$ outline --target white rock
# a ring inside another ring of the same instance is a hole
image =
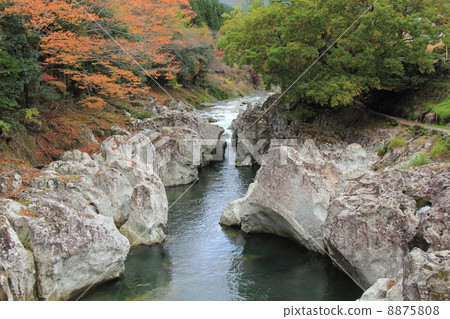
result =
[[[324,246],[321,226],[325,220],[328,206],[333,198],[339,194],[344,184],[341,174],[332,163],[314,161],[310,158],[305,157],[291,147],[276,147],[271,149],[265,159],[266,163],[258,172],[255,181],[250,187],[245,197],[230,204],[223,214],[221,222],[227,225],[236,225],[240,222],[242,230],[246,232],[257,232],[270,233],[293,239],[311,250],[324,253]],[[281,158],[285,156],[285,164]]]
[[[3,207],[1,214],[7,217],[22,243],[29,247],[33,253],[37,271],[37,286],[38,298],[46,300],[66,300],[81,292],[92,285],[120,276],[124,269],[124,263],[130,246],[127,239],[119,233],[111,219],[96,213],[85,199],[73,193],[62,191],[47,192],[35,189],[27,189],[17,195],[24,205],[2,201]]]
[[[6,291],[8,300],[35,300],[35,284],[36,280],[35,267],[32,253],[24,248],[16,233],[11,226],[6,216],[0,215],[0,277],[2,277],[0,286],[3,286]],[[7,204],[19,207],[19,204],[8,200],[0,200],[0,205],[4,206]]]

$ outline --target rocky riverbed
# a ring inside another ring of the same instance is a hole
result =
[[[234,121],[232,127],[237,146],[236,166],[262,165],[244,197],[230,203],[223,213],[220,222],[224,225],[238,227],[246,233],[268,233],[284,237],[331,259],[334,264],[366,291],[361,300],[445,300],[450,298],[448,277],[450,240],[449,225],[450,169],[446,158],[418,167],[406,168],[416,153],[430,151],[435,136],[397,127],[385,127],[386,121],[371,115],[362,105],[316,113],[280,103],[273,107],[275,95],[263,103],[250,104]],[[226,143],[222,136],[225,129],[178,102],[171,101],[169,107],[157,106],[154,110],[156,117],[144,120],[134,120],[132,129],[112,128],[114,133],[90,154],[78,151],[66,152],[56,161],[39,170],[12,167],[0,176],[0,277],[0,300],[67,300],[80,295],[88,288],[121,276],[130,246],[159,244],[165,240],[168,205],[165,187],[190,184],[198,180],[198,169],[221,156]],[[395,148],[388,142],[400,136],[407,139],[405,145]]]

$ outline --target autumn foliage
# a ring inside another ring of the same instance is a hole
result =
[[[62,0],[15,0],[0,13],[2,15],[20,15],[29,31],[36,33],[40,36],[41,67],[47,79],[58,79],[60,89],[68,85],[81,92],[82,104],[92,108],[101,108],[105,103],[104,98],[122,98],[144,93],[146,89],[144,85],[152,77],[156,79],[161,78],[168,80],[175,78],[179,65],[171,54],[164,50],[164,46],[169,44],[176,39],[183,38],[183,25],[193,16],[187,0],[153,0],[149,1],[131,0],[90,1]]]

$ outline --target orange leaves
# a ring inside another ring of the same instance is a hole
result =
[[[32,28],[38,30],[42,30],[53,27],[57,24],[56,20],[64,21],[65,23],[69,23],[74,25],[78,25],[90,18],[80,7],[75,6],[71,2],[73,1],[55,0],[14,0],[14,5],[5,9],[5,14],[19,14],[30,17],[29,23]]]
[[[188,0],[154,0],[150,1],[134,0],[111,0],[105,5],[116,14],[111,20],[115,23],[119,24],[126,28],[140,40],[136,43],[128,43],[129,51],[143,67],[147,64],[149,60],[154,64],[163,65],[172,69],[177,70],[177,68],[174,64],[173,56],[169,55],[163,47],[172,42],[176,34],[183,34],[183,24],[189,21],[192,11],[185,8],[189,8],[189,4]],[[155,77],[159,77],[162,74],[171,74],[160,69],[147,70],[148,73]],[[169,75],[164,77],[169,80],[173,75]]]
[[[106,103],[102,98],[96,97],[89,97],[91,98],[84,99],[81,103],[83,106],[94,109],[102,109],[106,104]]]
[[[66,0],[15,0],[13,5],[5,9],[4,14],[19,14],[25,17],[27,27],[41,35],[40,50],[44,55],[43,69],[54,69],[53,73],[65,74],[64,78],[71,80],[74,86],[85,91],[89,97],[81,103],[90,108],[102,108],[106,103],[103,98],[122,98],[143,92],[143,81],[149,75],[169,80],[174,78],[179,66],[171,55],[163,47],[173,41],[175,36],[183,34],[183,24],[187,22],[192,14],[188,0],[112,0],[106,1],[96,0],[77,2]],[[66,90],[66,84],[49,77],[46,82],[56,86],[61,91]],[[116,39],[109,38],[112,33]],[[150,65],[159,67],[150,69]],[[98,16],[103,10],[102,17]]]
[[[46,83],[55,87],[61,92],[65,92],[67,88],[66,84],[60,81],[49,81]]]

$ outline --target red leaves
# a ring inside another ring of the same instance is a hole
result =
[[[54,81],[58,79],[44,72],[41,76],[42,80],[45,82]]]
[[[216,50],[215,51],[215,56],[218,57],[223,57],[225,53],[224,51]]]

